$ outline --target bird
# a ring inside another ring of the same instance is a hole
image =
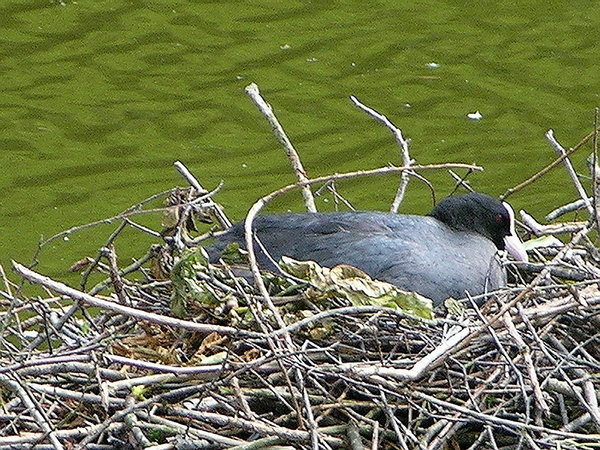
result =
[[[276,270],[275,263],[285,256],[302,261],[315,261],[321,266],[330,268],[343,264],[353,266],[368,274],[371,278],[393,284],[403,290],[415,292],[432,300],[435,307],[449,298],[462,299],[468,296],[476,296],[506,287],[506,273],[498,251],[505,251],[518,261],[528,261],[527,253],[515,230],[514,212],[509,204],[482,193],[473,192],[467,194],[450,196],[440,201],[429,214],[424,216],[372,211],[267,214],[256,216],[252,226],[255,238],[261,245],[254,245],[258,263],[263,269]],[[239,222],[218,236],[214,244],[206,248],[211,263],[218,261],[224,249],[233,241],[245,248],[244,222]]]

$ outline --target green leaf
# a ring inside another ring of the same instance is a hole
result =
[[[291,274],[308,281],[319,288],[321,295],[325,298],[332,296],[342,297],[354,306],[364,305],[383,306],[401,310],[409,314],[428,319],[433,318],[432,307],[432,301],[416,293],[404,291],[392,284],[380,281],[374,280],[362,271],[354,267],[346,265],[340,265],[330,269],[321,267],[313,261],[299,262],[283,256],[281,266]]]

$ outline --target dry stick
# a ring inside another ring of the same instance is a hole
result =
[[[404,167],[409,167],[415,162],[410,158],[409,149],[409,144],[407,140],[405,140],[400,129],[395,126],[385,115],[379,113],[363,104],[354,96],[350,96],[350,99],[354,105],[387,127],[393,134],[397,143],[401,150]],[[405,192],[410,178],[411,172],[408,170],[401,173],[401,182],[389,212],[397,213],[404,198]]]
[[[100,395],[81,392],[50,385],[36,383],[34,382],[29,382],[28,387],[34,391],[45,395],[63,399],[74,400],[79,403],[101,404],[102,400]],[[110,406],[114,408],[122,408],[125,404],[125,400],[115,397],[111,397],[109,400]]]
[[[380,422],[374,421],[374,425],[372,429],[372,435],[371,439],[372,441],[371,450],[378,450],[379,448],[379,423]]]
[[[115,363],[152,371],[153,372],[167,373],[175,374],[179,376],[193,376],[197,379],[206,380],[212,380],[216,379],[223,374],[223,372],[229,368],[229,365],[219,364],[181,367],[155,363],[116,355],[105,354],[104,359],[112,363]]]
[[[523,356],[536,401],[545,416],[548,417],[550,413],[550,408],[543,396],[539,381],[530,352],[530,349],[520,335],[509,313],[506,313],[504,317],[504,323],[509,334],[515,342],[520,353]]]
[[[600,176],[598,162],[598,120],[599,108],[595,108],[594,113],[594,126],[592,168],[591,172],[592,176],[593,205],[594,206],[595,214],[596,229],[600,231],[600,180],[597,178]]]
[[[576,388],[576,382],[572,380],[563,368],[559,367],[558,371],[567,384],[570,388],[573,394],[574,398],[578,400],[581,405],[587,412],[592,420],[594,420],[597,431],[600,426],[600,412],[597,408],[597,402],[595,398],[591,404],[590,404],[584,396],[590,392],[583,389],[580,390]],[[582,375],[576,371],[575,371],[578,378]],[[583,384],[589,383],[589,379],[586,379]],[[593,385],[592,388],[593,391]]]
[[[236,448],[232,446],[240,445],[247,442],[237,438],[233,438],[191,427],[187,424],[182,424],[178,422],[170,420],[142,410],[137,410],[136,415],[149,422],[156,423],[160,425],[167,426],[177,431],[180,435],[194,437],[213,441],[221,447],[225,447],[227,446]]]
[[[0,275],[4,284],[5,288],[5,297],[10,300],[13,301],[13,295],[11,291],[11,284],[12,284],[8,279],[2,265],[0,265]]]
[[[118,220],[123,220],[127,221],[128,218],[136,216],[157,213],[162,213],[169,210],[169,207],[157,208],[146,210],[140,210],[144,205],[162,197],[166,197],[173,193],[178,188],[174,188],[169,190],[161,192],[143,200],[137,204],[130,207],[121,213],[115,216],[86,224],[73,227],[56,234],[47,239],[40,241],[32,260],[36,261],[43,247],[60,238],[64,239],[73,234],[87,229],[101,225],[110,224]],[[212,197],[215,193],[219,191],[221,186],[218,186],[217,188],[194,200],[192,204],[204,201]],[[135,226],[150,234],[155,237],[160,237],[160,233],[141,227],[136,224]],[[129,225],[134,226],[133,222],[128,222]]]
[[[565,157],[563,162],[568,173],[571,178],[578,193],[581,198],[584,202],[590,216],[594,216],[594,210],[592,205],[589,200],[588,195],[582,185],[568,157]],[[555,138],[554,133],[551,128],[545,135],[547,139],[560,156],[565,156],[567,152],[565,150]]]
[[[566,214],[570,212],[576,211],[582,208],[586,203],[580,199],[561,206],[551,211],[546,215],[545,219],[547,222],[551,222]],[[591,197],[589,200],[593,200]]]
[[[27,432],[20,436],[0,436],[0,448],[9,449],[21,448],[32,449],[42,448],[37,444],[46,437],[44,433],[32,432]],[[86,436],[98,429],[102,425],[93,425],[93,426],[69,429],[56,430],[54,433],[57,437],[65,441],[69,440],[70,441],[76,440]],[[110,432],[116,435],[123,431],[124,425],[120,423],[116,423],[106,428],[106,431]],[[94,449],[93,445],[87,448]]]
[[[102,400],[102,405],[105,413],[108,414],[110,409],[110,394],[107,387],[107,383],[102,376],[100,364],[98,358],[98,354],[93,349],[90,353],[93,363],[95,367],[94,374],[100,396]],[[117,335],[116,331],[114,334]]]
[[[425,450],[425,447],[410,430],[407,429],[393,412],[384,392],[380,390],[379,394],[381,405],[378,405],[381,410],[385,413],[391,425],[399,445],[403,450],[408,450],[407,438],[411,440],[412,448],[417,448],[421,450]]]
[[[266,333],[266,340],[273,353],[277,365],[281,371],[291,396],[291,405],[279,396],[279,399],[282,404],[286,406],[291,410],[295,411],[299,422],[301,425],[303,422],[298,401],[293,394],[294,390],[287,370],[284,365],[273,333],[271,328],[267,326],[268,322],[262,313],[259,305],[255,305],[254,298],[246,294],[245,290],[240,286],[235,276],[233,279],[236,286],[242,297],[245,298],[253,316],[258,319],[260,328]],[[290,348],[289,341],[287,341],[290,355],[296,353],[293,348]],[[296,370],[297,376],[302,378],[302,374]],[[235,372],[232,376],[236,376]]]
[[[290,161],[297,178],[300,183],[305,183],[308,179],[305,171],[297,153],[274,114],[271,106],[264,101],[260,94],[258,86],[253,83],[246,87],[245,91],[260,111],[267,119],[275,135],[283,147]],[[308,185],[302,185],[302,192],[307,210],[310,212],[316,212],[317,210],[312,193]]]
[[[56,323],[53,324],[53,329],[57,332],[61,329],[80,308],[80,305],[76,302],[72,305],[71,305],[67,311],[63,313]],[[30,342],[24,350],[27,353],[37,348],[41,344],[45,341],[46,337],[41,332],[37,337]]]
[[[276,137],[283,147],[299,182],[303,183],[307,181],[306,173],[304,169],[298,154],[291,143],[273,112],[271,106],[266,103],[260,94],[258,86],[253,83],[246,87],[245,91],[260,111],[267,119]],[[258,285],[259,289],[264,296],[264,300],[276,321],[279,328],[285,328],[285,324],[270,298],[263,283]],[[302,185],[302,193],[306,207],[309,212],[316,212],[317,210],[312,193],[308,185]],[[317,426],[311,414],[310,404],[306,404],[306,410],[307,418],[311,429],[312,443],[315,450],[318,445],[317,441],[318,437],[316,432]],[[285,345],[290,353],[294,353],[294,345],[290,335],[284,332],[283,336]],[[269,337],[268,342],[274,352],[278,352],[276,342]],[[302,425],[302,417],[295,398],[292,398],[297,411],[299,421]],[[295,370],[296,376],[303,384],[304,376],[299,370]],[[259,322],[263,322],[262,313],[258,307],[256,311],[259,315],[255,317]],[[246,230],[246,238],[253,242],[251,231]],[[251,267],[258,272],[258,268],[255,261],[250,260]],[[291,393],[292,391],[291,380],[287,380]],[[287,379],[287,372],[283,366],[281,368]]]
[[[594,385],[590,378],[590,374],[585,373],[584,371],[579,371],[584,373],[585,379],[583,383],[583,390],[585,402],[584,406],[596,424],[597,430],[600,426],[600,411],[598,407],[598,401]]]
[[[569,387],[569,395],[577,399],[586,411],[589,416],[596,423],[596,429],[600,428],[600,410],[598,410],[598,400],[593,383],[590,380],[590,375],[583,370],[576,367],[569,368],[578,380],[573,382],[563,367],[569,357],[565,356],[555,368],[553,371],[558,371]],[[592,337],[583,343],[577,343],[575,347],[568,350],[561,341],[556,343],[561,352],[566,353],[572,357],[576,352],[585,350],[586,342],[590,343],[594,341],[596,337]],[[583,388],[575,385],[582,382]]]
[[[238,428],[265,436],[277,436],[289,442],[310,442],[311,434],[306,431],[289,429],[281,426],[264,424],[260,422],[245,419],[241,418],[231,417],[215,413],[191,410],[178,407],[172,407],[172,414],[221,427]],[[336,447],[344,447],[344,440],[331,436],[327,436],[322,439],[327,443]]]
[[[267,437],[254,440],[248,443],[242,444],[236,446],[228,447],[227,450],[260,450],[264,449],[271,450],[294,450],[294,447],[290,446],[280,446],[275,444],[285,443],[285,440],[275,436]]]
[[[433,432],[428,432],[425,436],[425,441],[429,442],[428,448],[439,448],[444,445],[450,438],[451,436],[456,435],[457,429],[460,425],[460,413],[455,412],[452,418],[452,422],[447,418],[442,420],[447,422],[442,429],[434,436],[432,436]],[[478,402],[485,393],[488,386],[498,383],[498,378],[504,375],[504,367],[498,366],[492,373],[488,375],[484,381],[476,388],[474,393],[469,392],[469,402],[465,402],[463,406],[476,410],[477,412],[481,412]]]
[[[585,137],[576,145],[568,151],[563,155],[558,158],[550,164],[538,172],[528,179],[513,188],[508,189],[500,198],[504,200],[511,195],[527,186],[532,183],[536,181],[547,173],[551,170],[559,165],[563,160],[567,158],[579,149],[591,139],[592,139],[598,130],[597,128],[592,132]]]
[[[503,358],[516,378],[518,386],[522,397],[522,401],[525,405],[525,410],[523,419],[525,423],[529,423],[531,419],[530,410],[530,406],[526,389],[524,376],[518,368],[517,365],[518,361],[521,357],[520,353],[515,359],[511,359],[507,350],[500,340],[499,335],[494,328],[489,327],[488,332],[498,351],[499,356]],[[511,316],[509,312],[505,312],[503,316],[505,327],[506,328],[512,324],[513,326]],[[477,305],[473,303],[473,307],[475,310],[477,315],[482,322],[486,320]],[[509,330],[509,337],[511,334]]]
[[[103,257],[103,252],[101,249],[98,254],[91,264],[88,265],[81,278],[80,285],[80,289],[84,290],[87,283],[88,278],[98,265]],[[105,247],[110,246],[115,240],[121,232],[127,225],[126,221],[122,221],[116,229],[112,232],[107,241]]]
[[[350,316],[355,315],[381,313],[386,313],[399,319],[405,319],[425,325],[435,325],[441,321],[425,319],[408,314],[401,310],[382,306],[360,305],[358,306],[342,307],[334,309],[324,310],[314,314],[314,315],[298,321],[286,326],[286,328],[277,330],[273,333],[276,335],[281,334],[285,331],[293,333],[312,324],[322,322],[331,317]]]
[[[532,424],[528,424],[483,413],[480,413],[469,408],[464,407],[415,390],[406,391],[406,395],[415,397],[419,399],[440,407],[445,408],[450,411],[460,412],[463,416],[467,416],[475,418],[482,422],[494,424],[499,426],[503,426],[515,430],[530,430],[545,435],[559,436],[566,438],[579,439],[585,442],[596,442],[598,435],[566,432]]]
[[[531,232],[537,236],[545,235],[564,234],[571,234],[580,230],[586,226],[586,222],[563,222],[561,223],[544,225],[539,223],[536,219],[525,211],[521,209],[520,213],[523,224],[528,227]]]
[[[322,194],[322,191],[327,190],[332,194],[336,211],[338,210],[339,202],[343,203],[345,207],[351,211],[355,211],[355,209],[349,201],[345,199],[342,195],[337,192],[336,187],[334,182],[325,184],[321,187],[315,192],[315,196],[318,197]]]
[[[141,207],[146,204],[159,198],[168,196],[177,189],[175,188],[154,195],[144,200],[115,216],[105,219],[86,224],[73,227],[54,235],[47,239],[40,242],[39,247],[45,246],[57,239],[61,238],[65,238],[72,234],[83,230],[89,228],[104,224],[112,224],[113,222],[138,215],[159,212],[163,212],[169,208],[160,208],[148,210],[141,210]]]
[[[152,245],[145,255],[140,258],[136,259],[132,264],[118,271],[119,276],[123,277],[128,274],[132,273],[138,270],[147,262],[155,258],[160,250],[160,245],[156,244],[157,245]],[[88,294],[93,296],[105,289],[109,286],[111,282],[110,278],[103,280],[99,283],[88,292]]]
[[[385,367],[380,364],[370,365],[365,365],[361,363],[343,363],[338,366],[341,371],[355,375],[361,378],[375,378],[383,376],[400,380],[414,381],[419,379],[447,358],[449,354],[453,353],[459,344],[468,337],[472,330],[466,327],[442,342],[433,350],[414,363],[412,369],[407,369],[392,367]]]
[[[277,339],[269,325],[269,320],[263,313],[259,303],[256,306],[250,297],[245,296],[250,310],[256,321],[266,337],[266,341],[274,355],[278,355],[287,348],[288,354],[294,354],[296,353],[294,344],[290,334],[286,332],[282,333],[283,343]],[[277,326],[281,329],[285,329],[285,323],[281,317],[279,310],[275,307],[265,286],[263,281],[255,258],[253,260],[249,255],[249,261],[250,267],[254,275],[258,277],[256,282],[265,304],[277,322]],[[289,372],[284,365],[282,358],[278,357],[275,361],[279,366],[291,395],[294,391],[292,383],[289,377]],[[300,424],[303,425],[303,417],[301,413],[299,404],[295,396],[291,396],[291,401],[296,412],[297,418]],[[250,236],[250,248],[253,249],[253,239],[251,233],[246,230],[246,237]],[[295,373],[299,380],[303,379],[303,375],[296,368]]]
[[[189,190],[186,195],[186,202],[187,204],[179,206],[173,206],[179,210],[177,225],[175,225],[175,232],[172,237],[172,246],[173,250],[177,250],[179,252],[183,251],[186,247],[185,239],[186,240],[185,224],[193,214],[193,207],[190,202],[193,198],[196,188]],[[222,227],[225,227],[225,224],[221,224]],[[213,201],[209,197],[208,201]],[[219,216],[216,212],[214,216]],[[190,172],[189,176],[192,176]]]
[[[0,384],[13,393],[18,396],[28,412],[32,416],[36,423],[47,436],[53,446],[57,450],[63,450],[64,448],[53,431],[47,419],[38,408],[39,405],[36,405],[30,395],[25,390],[20,383],[12,379],[5,375],[0,375]]]
[[[125,290],[125,286],[123,278],[120,276],[117,261],[117,257],[113,243],[112,243],[100,250],[102,254],[106,257],[109,263],[109,274],[119,302],[124,305],[131,305],[131,302]]]
[[[93,427],[90,431],[77,445],[73,446],[73,450],[85,450],[91,442],[98,438],[99,435],[107,430],[112,425],[124,419],[129,414],[139,410],[148,408],[154,404],[159,404],[167,399],[172,395],[176,396],[183,392],[189,392],[190,390],[199,391],[200,387],[194,386],[174,389],[166,393],[156,395],[151,398],[132,405],[116,412],[111,416],[107,417],[103,422]]]
[[[209,193],[199,182],[181,161],[176,161],[174,164],[175,167],[180,173],[197,192],[202,195]],[[216,203],[212,200],[212,196],[206,198],[205,202],[206,206],[208,206],[214,209],[217,218],[224,229],[228,229],[232,226],[231,222],[225,214],[222,208]]]
[[[242,330],[231,327],[197,323],[168,317],[153,313],[147,312],[108,301],[97,298],[72,288],[62,283],[53,280],[45,276],[35,272],[18,263],[13,261],[12,263],[14,271],[28,280],[33,283],[41,285],[61,294],[69,297],[74,300],[83,302],[87,304],[109,310],[141,320],[145,320],[162,325],[175,327],[203,333],[209,333],[214,332],[227,335],[237,335],[241,337],[261,338],[265,338],[265,334],[250,331]]]

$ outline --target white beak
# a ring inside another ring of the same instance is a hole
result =
[[[515,231],[515,224],[514,213],[511,207],[508,203],[504,202],[503,201],[503,205],[508,212],[510,219],[510,234],[504,238],[506,251],[516,260],[519,261],[528,262],[528,257],[527,253],[523,244],[518,236]]]

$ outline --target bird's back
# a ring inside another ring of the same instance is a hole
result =
[[[258,216],[254,222],[253,229],[273,260],[277,262],[283,255],[299,260],[312,260],[326,267],[347,264],[357,267],[376,279],[389,282],[409,291],[415,291],[439,303],[449,297],[464,298],[466,293],[477,295],[505,286],[504,272],[497,256],[497,249],[491,241],[475,233],[455,231],[431,217],[364,211],[357,212],[281,214]],[[218,259],[225,246],[232,242],[244,243],[243,223],[239,223],[218,238],[217,244],[207,249],[212,260]],[[259,264],[266,268],[272,268],[272,262],[255,247]]]

